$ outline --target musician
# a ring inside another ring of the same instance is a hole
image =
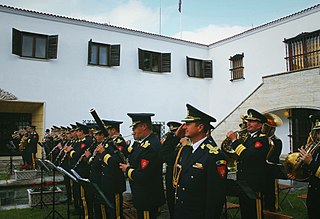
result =
[[[190,218],[220,218],[223,206],[226,196],[226,184],[227,170],[226,161],[224,156],[214,142],[208,138],[208,132],[210,128],[210,122],[215,122],[216,119],[188,104],[186,105],[188,112],[187,117],[181,121],[185,122],[178,129],[173,136],[172,143],[179,143],[180,138],[188,137],[192,143],[182,146],[179,150],[175,159],[173,177],[173,185],[175,189],[175,196],[174,217],[178,219]]]
[[[166,199],[170,215],[170,218],[174,219],[174,189],[172,184],[173,174],[173,167],[177,151],[181,146],[181,144],[172,144],[172,139],[176,130],[181,126],[181,123],[174,121],[169,121],[167,124],[169,131],[164,135],[161,150],[160,149],[162,159],[166,164],[165,178],[166,192]]]
[[[32,125],[30,125],[28,131],[28,136],[25,136],[27,144],[26,145],[26,153],[27,165],[26,169],[34,169],[35,167],[35,161],[37,150],[37,145],[39,140],[39,136],[35,129],[36,129],[36,126]]]
[[[88,157],[88,162],[90,166],[90,174],[89,178],[91,182],[97,184],[100,189],[102,189],[102,184],[101,180],[102,176],[102,157],[98,150],[101,145],[102,149],[104,147],[103,145],[105,140],[105,136],[103,132],[98,128],[93,133],[94,137],[96,141],[93,148],[95,148],[93,153],[91,153],[88,149],[85,153],[85,156]],[[95,218],[106,218],[106,207],[104,204],[96,194],[93,194],[93,202],[94,214]]]
[[[129,179],[131,189],[133,197],[133,202],[134,206],[137,210],[138,219],[147,218],[155,219],[158,214],[158,208],[165,203],[163,186],[162,171],[162,161],[161,163],[159,152],[161,145],[159,140],[153,132],[151,118],[155,114],[151,113],[130,113],[126,114],[132,119],[132,126],[131,124],[134,140],[139,141],[139,145],[136,141],[135,146],[126,148],[130,154],[129,157],[129,164],[120,163],[120,167]]]
[[[315,135],[315,139],[313,140],[312,145],[307,146],[314,148],[314,151],[309,151],[303,148],[299,149],[301,155],[300,159],[303,161],[310,173],[308,189],[307,200],[306,202],[308,211],[308,215],[309,219],[315,219],[319,218],[320,212],[320,207],[319,209],[320,203],[320,146],[319,148],[320,140],[320,116],[316,116],[318,117],[314,117],[315,121],[315,124],[312,130]]]
[[[276,127],[282,126],[282,121],[279,117],[274,114],[268,113],[263,114],[267,117],[267,122],[263,124],[262,132],[266,134],[269,140],[270,149],[267,156],[267,160],[268,166],[267,164],[268,171],[267,169],[266,184],[266,188],[265,192],[263,196],[264,200],[264,209],[275,212],[279,207],[279,188],[278,177],[282,178],[281,173],[280,166],[280,157],[282,149],[282,141],[275,135]]]
[[[248,218],[252,219],[257,218],[263,218],[263,206],[261,202],[262,194],[265,190],[266,172],[267,168],[266,164],[266,160],[267,154],[269,150],[269,144],[267,136],[261,132],[262,125],[267,121],[266,117],[257,111],[253,109],[249,109],[247,112],[247,130],[250,135],[243,141],[237,138],[236,133],[229,131],[226,136],[232,141],[231,145],[235,152],[239,157],[237,164],[238,171],[237,174],[237,180],[246,182],[257,195],[257,199],[251,199],[244,194],[239,197],[241,213],[241,218]]]
[[[67,152],[69,152],[69,156],[71,159],[72,166],[75,171],[83,178],[88,178],[90,172],[88,169],[88,165],[83,161],[80,162],[79,160],[87,149],[91,146],[93,142],[93,138],[89,134],[89,128],[85,125],[80,123],[76,123],[77,127],[76,129],[76,133],[78,140],[73,147],[69,145],[66,149]],[[86,192],[83,187],[78,184],[79,183],[74,183],[73,187],[73,191],[75,210],[75,214],[80,213],[83,217],[88,218],[93,218],[93,204],[91,199],[90,201],[90,194],[85,194]]]
[[[120,124],[124,123],[121,121],[106,120],[102,120],[107,130],[109,136],[107,140],[103,142],[103,144],[98,146],[96,150],[101,160],[102,175],[101,178],[101,188],[106,197],[109,201],[115,208],[111,208],[111,206],[106,205],[106,218],[123,218],[123,198],[122,194],[126,189],[125,177],[122,171],[119,167],[119,165],[122,161],[120,156],[116,153],[114,148],[117,147],[119,151],[123,150],[127,147],[125,141],[122,137],[120,133]]]

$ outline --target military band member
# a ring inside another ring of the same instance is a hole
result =
[[[188,112],[187,117],[181,121],[185,122],[175,133],[175,142],[179,143],[179,138],[188,137],[192,144],[181,147],[177,154],[174,166],[173,181],[173,185],[175,189],[175,209],[174,217],[178,219],[191,218],[220,218],[223,206],[226,196],[226,184],[227,170],[225,157],[220,151],[214,142],[209,139],[207,135],[210,126],[210,122],[215,122],[216,119],[188,104],[186,105]]]
[[[166,189],[166,199],[170,215],[170,218],[174,219],[174,189],[172,184],[173,174],[173,167],[177,151],[181,146],[183,144],[178,144],[172,143],[172,138],[173,138],[176,131],[181,125],[181,123],[173,121],[171,121],[166,124],[169,128],[169,132],[166,133],[163,140],[161,150],[161,156],[164,163],[166,163],[165,181]]]
[[[320,117],[316,116],[318,117],[314,117],[315,121],[315,124],[312,130],[315,134],[314,139],[311,144],[307,146],[314,148],[309,150],[302,148],[298,150],[301,154],[301,159],[304,163],[310,172],[309,184],[308,186],[307,201],[306,201],[308,212],[308,219],[315,219],[319,218],[320,212],[320,207],[319,209],[320,203],[320,146],[319,148],[320,140]]]
[[[261,202],[262,194],[264,192],[265,188],[267,164],[266,161],[267,154],[269,150],[269,144],[267,136],[261,132],[262,125],[267,121],[265,116],[253,109],[249,109],[247,112],[247,131],[249,132],[249,136],[243,141],[237,138],[236,134],[232,131],[227,132],[227,137],[232,141],[231,145],[235,152],[239,157],[237,164],[238,171],[237,174],[237,180],[241,181],[245,181],[252,189],[257,194],[257,199],[251,199],[245,195],[241,195],[239,198],[240,203],[241,215],[242,218],[263,218],[263,206]]]
[[[106,206],[106,218],[116,219],[117,218],[123,218],[123,198],[122,194],[126,189],[125,177],[123,172],[119,167],[119,163],[121,163],[121,159],[119,155],[115,152],[115,146],[120,152],[126,148],[126,144],[120,133],[120,127],[121,121],[103,120],[105,126],[109,135],[108,139],[103,145],[99,145],[97,149],[96,149],[101,158],[102,162],[101,190],[102,190],[106,197],[113,206],[113,208],[110,206]]]
[[[279,185],[278,181],[279,177],[282,177],[280,173],[281,173],[280,166],[280,157],[282,149],[282,141],[275,135],[276,127],[282,126],[282,121],[279,117],[274,114],[270,113],[266,113],[263,115],[267,117],[267,122],[263,124],[262,132],[266,134],[269,139],[269,144],[270,148],[267,157],[267,161],[268,165],[266,180],[266,188],[263,196],[264,200],[264,209],[275,212],[279,207]]]
[[[76,170],[79,175],[83,178],[88,178],[90,171],[84,161],[79,162],[79,160],[87,149],[93,144],[93,140],[91,136],[89,136],[89,129],[87,126],[80,123],[76,123],[77,127],[76,132],[78,139],[73,148],[70,146],[66,148],[66,151],[69,152],[69,156],[71,159],[72,169]],[[79,183],[74,183],[73,188],[74,201],[75,209],[76,213],[80,212],[80,213],[85,219],[93,217],[93,202],[89,200],[90,194],[86,195],[86,192],[83,187],[78,184]]]
[[[35,168],[35,161],[37,150],[37,145],[39,140],[39,136],[35,129],[36,129],[36,126],[32,125],[30,125],[28,131],[29,132],[29,136],[27,137],[26,152],[27,162],[29,170],[30,169]]]
[[[100,189],[102,189],[102,182],[101,178],[103,173],[102,172],[102,162],[103,158],[99,152],[98,154],[99,150],[98,152],[100,145],[103,149],[104,146],[105,136],[103,132],[99,129],[93,132],[96,141],[94,144],[94,152],[92,153],[88,150],[85,151],[85,156],[88,157],[88,161],[90,166],[90,174],[89,178],[91,182],[97,184]],[[97,194],[93,194],[93,200],[94,214],[95,218],[109,218],[107,217],[106,216],[106,208],[104,204],[100,198]]]
[[[138,145],[137,142],[134,147],[128,147],[128,152],[130,153],[128,165],[121,163],[120,167],[129,179],[131,189],[133,197],[133,202],[134,206],[137,210],[138,219],[147,218],[155,219],[158,214],[158,208],[165,203],[162,175],[162,163],[160,159],[159,151],[161,146],[160,141],[152,131],[152,127],[151,116],[155,115],[151,113],[129,113],[127,114],[132,120],[132,124],[133,136],[136,141],[140,141]]]

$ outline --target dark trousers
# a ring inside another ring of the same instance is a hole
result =
[[[80,191],[80,187],[79,183],[73,182],[72,191],[74,203],[74,208],[75,212],[80,214],[81,212],[81,200]]]
[[[158,215],[158,208],[157,208],[150,210],[146,211],[145,209],[145,211],[140,209],[137,209],[137,213],[138,219],[156,219]]]
[[[249,198],[245,195],[240,196],[239,199],[241,215],[241,218],[246,219],[258,219],[263,218],[263,212],[262,197],[260,192],[255,193],[257,194],[258,199],[251,199]]]
[[[111,219],[124,218],[123,215],[123,198],[122,194],[117,193],[115,194],[105,194],[106,197],[113,207],[106,205],[106,214],[108,219],[110,218]]]
[[[278,186],[278,180],[273,178],[267,178],[267,180],[264,195],[264,209],[267,210],[275,212],[278,208],[278,193],[279,195]]]
[[[320,212],[320,188],[315,188],[309,187],[308,192],[307,199],[306,203],[308,211],[308,218],[311,219],[315,219],[319,218]]]

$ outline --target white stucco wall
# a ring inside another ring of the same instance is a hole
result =
[[[43,19],[1,12],[0,17],[1,48],[0,57],[4,66],[1,75],[1,87],[13,93],[21,100],[46,101],[46,128],[56,125],[68,125],[77,121],[80,122],[84,119],[92,119],[88,109],[95,107],[100,116],[105,119],[123,120],[125,122],[122,127],[124,134],[130,133],[129,127],[130,119],[125,113],[132,112],[152,112],[156,114],[154,121],[182,120],[186,113],[185,104],[190,103],[205,111],[209,112],[209,93],[207,92],[211,79],[188,78],[186,70],[186,56],[202,59],[208,59],[208,51],[207,46],[173,40],[161,37],[124,30],[111,31],[100,25],[91,25],[87,23],[75,22],[67,23],[59,21],[55,18]],[[24,31],[49,35],[58,35],[58,58],[47,61],[22,58],[11,53],[12,39],[12,28]],[[87,65],[88,42],[91,38],[95,42],[121,45],[120,67],[99,67]],[[144,72],[138,69],[138,48],[163,53],[171,53],[171,73],[158,73]]]

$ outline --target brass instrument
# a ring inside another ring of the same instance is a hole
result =
[[[29,136],[29,134],[26,130],[22,129],[19,131],[19,132],[22,137],[21,138],[19,145],[19,149],[21,152],[25,150],[27,144],[27,140]]]
[[[300,154],[299,152],[295,152],[290,154],[286,157],[286,158],[284,162],[284,166],[288,174],[290,174],[294,176],[295,180],[300,181],[307,181],[309,178],[310,173],[306,170],[307,169],[302,168],[303,164],[303,162],[300,158]],[[308,153],[312,154],[320,145],[320,141],[315,141],[308,144],[305,146],[304,146],[307,152]],[[310,132],[308,140],[310,141],[311,132]]]
[[[266,158],[266,162],[269,164],[274,164],[274,163],[269,161],[269,159],[273,152],[275,148],[275,145],[272,139],[273,135],[274,137],[275,127],[280,127],[283,123],[280,117],[272,113],[266,113],[263,115],[267,118],[267,122],[263,124],[261,131],[265,134],[267,135],[269,142],[269,151]]]
[[[231,168],[236,166],[236,160],[238,160],[238,156],[235,152],[231,146],[232,141],[227,137],[228,138],[225,138],[221,144],[221,149],[226,156],[227,158],[227,165],[230,169]],[[239,125],[240,129],[241,130],[235,131],[236,136],[237,134],[237,139],[241,139],[244,141],[248,136],[248,132],[246,128],[246,123],[247,121],[245,120],[246,116],[242,115],[239,117],[242,119],[242,123]]]

